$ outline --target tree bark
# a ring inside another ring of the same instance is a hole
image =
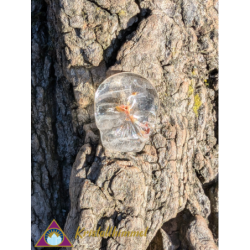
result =
[[[218,239],[218,1],[214,0],[144,0],[115,0],[32,0],[32,7],[32,243],[32,249],[52,220],[56,219],[72,243],[74,249],[82,250],[87,249],[132,250],[145,249],[217,249]],[[141,153],[121,153],[109,151],[102,147],[94,117],[94,93],[105,77],[123,71],[128,71],[143,75],[153,83],[159,95],[160,107],[156,130]],[[114,226],[121,231],[148,230],[147,237],[74,237],[78,227],[88,230],[106,229]]]

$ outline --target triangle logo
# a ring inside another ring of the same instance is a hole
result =
[[[54,219],[49,226],[45,231],[35,246],[36,247],[73,247],[71,243],[60,227]]]

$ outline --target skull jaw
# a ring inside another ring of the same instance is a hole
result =
[[[105,136],[103,136],[103,132],[101,132],[101,138],[103,146],[108,150],[112,151],[125,152],[141,152],[144,147],[147,140],[143,140],[143,141],[139,138],[117,138],[110,140],[105,139]]]

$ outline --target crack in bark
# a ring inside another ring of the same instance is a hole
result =
[[[109,11],[111,10],[107,10],[109,9],[103,7],[96,2],[97,1],[91,0],[87,0],[90,2],[94,4],[98,7],[107,12],[111,15],[115,15]]]

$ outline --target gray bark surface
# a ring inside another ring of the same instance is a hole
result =
[[[32,249],[52,220],[56,219],[72,243],[74,249],[144,250],[179,249],[217,249],[218,239],[218,35],[218,1],[206,0],[144,0],[53,0],[32,0],[32,227],[31,244]],[[102,146],[94,118],[94,93],[105,77],[122,71],[127,71],[140,74],[148,78],[154,85],[158,93],[161,105],[156,130],[141,153],[119,153],[106,150]],[[114,226],[122,231],[144,230],[148,227],[147,237],[87,237],[74,239],[78,226],[87,230],[97,230],[100,226],[104,231],[107,227]]]

